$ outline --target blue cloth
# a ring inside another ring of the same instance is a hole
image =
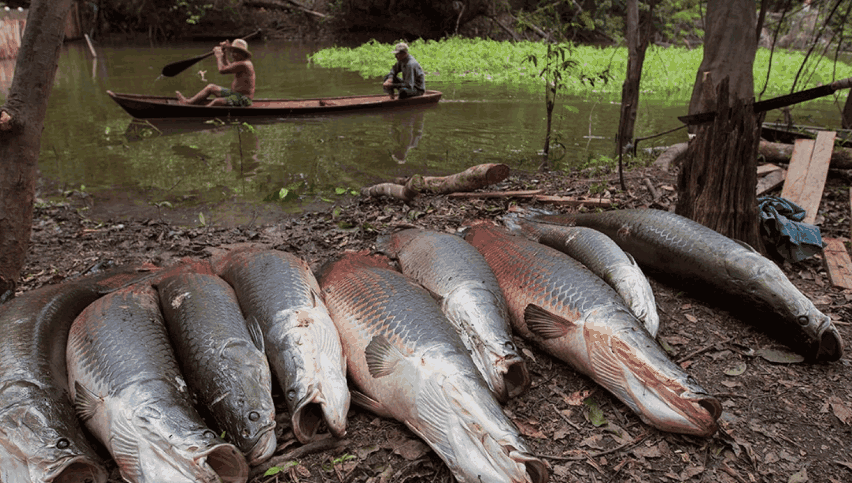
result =
[[[768,246],[773,247],[779,255],[792,262],[798,262],[822,251],[824,245],[818,227],[807,223],[802,222],[806,214],[805,210],[791,201],[781,197],[768,196],[758,198],[759,215],[761,219],[761,231]]]

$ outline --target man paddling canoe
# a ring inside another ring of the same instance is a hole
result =
[[[194,96],[188,99],[176,90],[177,98],[181,104],[192,104],[212,106],[251,106],[255,90],[255,72],[246,40],[237,39],[232,42],[225,41],[213,49],[217,62],[219,74],[234,74],[235,76],[230,88],[226,88],[211,83]],[[216,97],[208,102],[207,98],[212,95]],[[233,60],[229,59],[226,53],[230,53]]]

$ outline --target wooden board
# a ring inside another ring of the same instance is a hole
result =
[[[826,267],[830,281],[833,286],[840,287],[846,289],[852,289],[852,262],[843,242],[841,240],[830,238],[822,238],[826,245],[823,250]]]
[[[801,139],[796,141],[786,180],[782,189],[782,196],[797,204],[806,211],[804,222],[811,224],[815,222],[825,183],[836,136],[836,131],[819,131],[816,141]]]
[[[786,177],[787,171],[779,166],[772,164],[759,165],[757,169],[758,176],[757,189],[757,195],[758,197],[776,188],[782,184]]]

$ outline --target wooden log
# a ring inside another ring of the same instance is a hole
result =
[[[502,181],[509,175],[510,169],[506,164],[487,163],[473,166],[462,172],[447,176],[437,177],[415,175],[407,179],[398,179],[397,182],[417,191],[427,191],[438,194],[443,194],[473,191]]]
[[[663,170],[668,171],[672,165],[677,166],[682,159],[686,152],[689,144],[685,142],[683,143],[679,143],[671,146],[658,157],[653,164]]]
[[[403,185],[392,183],[381,183],[369,187],[361,188],[361,196],[370,196],[377,197],[386,196],[402,200],[406,203],[410,203],[417,196],[418,192]]]
[[[852,289],[852,262],[844,244],[841,240],[830,238],[823,238],[823,241],[826,245],[823,250],[824,257],[826,268],[830,282],[834,286],[846,289]]]
[[[793,149],[793,145],[786,143],[776,143],[760,140],[759,155],[763,157],[766,162],[771,163],[788,163],[792,157]],[[831,155],[830,164],[830,168],[841,169],[852,169],[852,149],[841,147],[835,147]]]

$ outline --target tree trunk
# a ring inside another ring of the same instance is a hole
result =
[[[622,87],[621,114],[618,131],[616,137],[616,144],[617,153],[621,152],[618,148],[624,149],[625,145],[632,142],[638,108],[639,94],[639,88],[645,55],[652,31],[652,13],[655,1],[650,1],[649,10],[639,15],[638,0],[627,0],[627,27],[628,59],[626,77]]]
[[[0,109],[0,213],[0,297],[9,290],[14,290],[24,265],[31,234],[37,163],[40,146],[40,139],[64,34],[65,21],[71,6],[71,0],[32,0],[28,14],[27,23],[16,62],[15,73],[6,103]]]
[[[764,113],[755,114],[752,108],[752,99],[745,101],[731,96],[726,77],[714,93],[710,82],[703,83],[704,97],[715,101],[717,114],[713,122],[702,124],[696,129],[695,138],[690,141],[678,179],[678,200],[676,212],[713,229],[731,238],[743,241],[762,252],[763,246],[760,237],[756,191],[757,185],[757,154],[760,137],[760,126]]]
[[[697,135],[691,140],[679,175],[677,213],[692,219],[729,237],[743,241],[762,251],[756,196],[757,177],[756,170],[760,128],[763,115],[756,115],[753,110],[753,66],[757,45],[754,29],[756,20],[755,2],[747,0],[708,0],[707,17],[703,60],[698,72],[690,104],[690,114],[711,111],[718,112],[713,122],[692,126],[692,132]]]
[[[852,129],[852,90],[847,95],[847,99],[845,103],[844,108],[842,112],[842,129]]]

